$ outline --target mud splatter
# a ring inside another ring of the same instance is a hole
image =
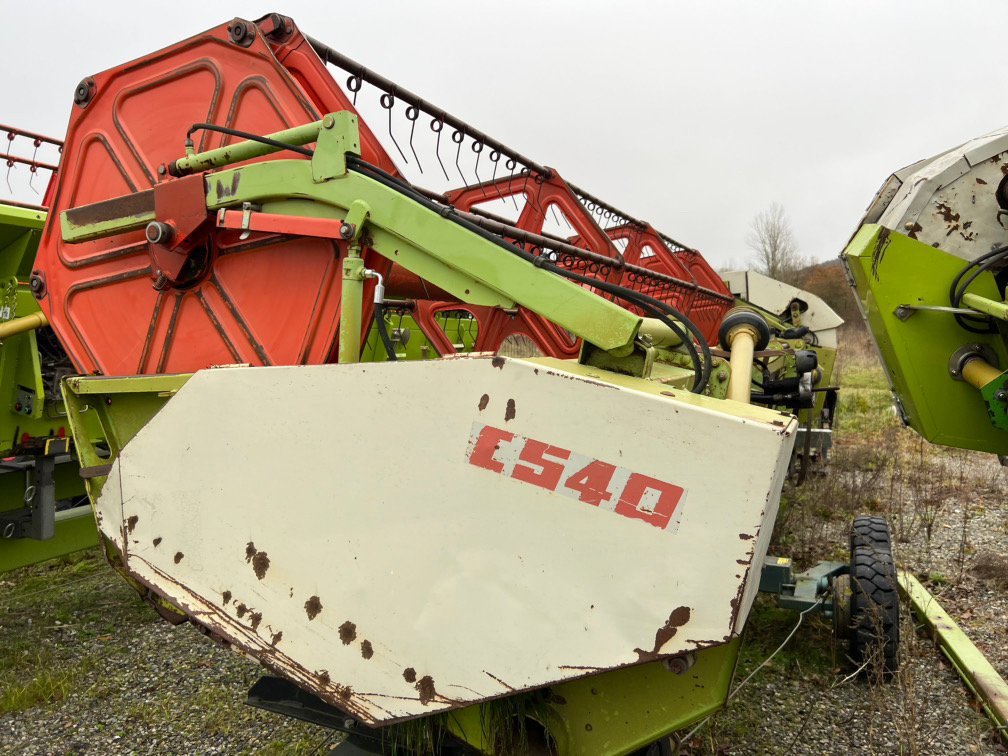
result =
[[[489,403],[489,398],[488,394],[483,394],[480,399],[478,404],[478,408],[481,412],[485,410]]]
[[[184,558],[184,554],[181,552],[176,552],[174,556],[174,563],[177,564]]]
[[[223,603],[226,604],[230,603],[232,598],[232,594],[230,590],[225,590],[222,595]]]
[[[366,660],[371,659],[374,653],[372,645],[369,640],[365,640],[361,642],[361,653],[362,657]]]
[[[131,515],[127,520],[127,527],[128,533],[132,534],[137,523],[139,519],[137,515]]]
[[[152,543],[155,548],[159,546],[162,541],[162,537],[157,537],[152,540]]]
[[[505,422],[512,420],[516,415],[516,408],[515,401],[512,397],[512,399],[508,399],[506,407],[505,416]]]
[[[403,676],[406,681],[410,683],[414,683],[417,679],[415,669],[411,667],[404,669]]]

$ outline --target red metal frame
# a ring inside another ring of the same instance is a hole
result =
[[[346,245],[334,236],[332,223],[301,220],[296,231],[280,220],[256,213],[250,239],[227,213],[219,224],[199,222],[178,182],[157,169],[183,153],[182,139],[193,123],[208,122],[255,133],[268,133],[319,118],[324,112],[357,111],[304,36],[288,18],[267,17],[250,37],[236,44],[226,23],[158,52],[92,77],[89,101],[73,106],[60,170],[45,195],[54,219],[44,229],[36,265],[44,290],[40,304],[80,372],[111,374],[189,371],[215,364],[242,362],[259,365],[318,363],[335,360],[340,299],[340,266]],[[567,242],[600,255],[612,264],[565,258],[559,263],[658,297],[686,312],[712,340],[722,313],[732,301],[726,288],[697,252],[671,249],[650,226],[603,230],[568,183],[554,170],[549,176],[518,176],[451,192],[448,200],[464,211],[492,196],[527,195],[517,226],[541,234],[550,204],[562,211],[577,233]],[[186,245],[206,244],[205,267],[177,286],[183,273],[172,248],[148,244],[141,231],[75,245],[64,244],[56,220],[63,210],[153,189],[156,202],[186,218]],[[511,334],[527,335],[547,355],[575,357],[581,344],[556,325],[527,311],[468,307],[480,323],[477,349],[493,351]],[[362,251],[366,265],[386,276],[388,296],[415,299],[417,323],[442,353],[455,351],[433,319],[437,312],[460,307],[452,298],[367,248]],[[397,168],[367,124],[360,120],[362,159],[395,175]],[[212,131],[197,132],[196,150],[213,149],[234,139]],[[633,263],[676,280],[659,285],[632,273],[624,263]],[[371,297],[365,296],[364,331],[371,321]],[[621,256],[613,239],[629,238],[626,256]],[[640,256],[644,243],[656,252],[651,258]]]

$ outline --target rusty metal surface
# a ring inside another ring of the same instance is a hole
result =
[[[366,365],[215,370],[198,372],[126,447],[114,464],[97,505],[99,521],[130,573],[209,630],[280,674],[369,723],[389,722],[725,642],[740,630],[755,593],[796,423],[768,410],[666,390],[666,386],[623,376],[618,386],[549,365],[497,357]]]

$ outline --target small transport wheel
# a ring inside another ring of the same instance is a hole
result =
[[[881,674],[882,680],[889,680],[898,669],[899,657],[899,595],[889,527],[883,517],[859,516],[853,522],[850,535],[850,567],[849,584],[834,586],[834,592],[849,589],[849,640],[851,661],[858,667],[867,664],[866,671],[870,674]]]
[[[673,756],[675,749],[671,737],[667,736],[646,746],[631,753],[630,756]]]

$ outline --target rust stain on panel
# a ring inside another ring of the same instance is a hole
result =
[[[407,667],[403,672],[403,676],[406,681],[410,683],[414,683],[417,679],[415,670],[411,667]]]
[[[338,630],[341,641],[344,645],[348,645],[356,639],[356,624],[348,620],[339,626]]]
[[[309,620],[314,619],[321,611],[323,607],[318,596],[314,595],[306,601],[304,607]]]
[[[177,564],[184,558],[184,554],[181,552],[177,552],[174,556],[174,563]]]
[[[127,527],[128,533],[132,534],[139,519],[137,515],[131,515],[127,520]]]
[[[485,410],[488,405],[489,401],[489,395],[484,393],[481,397],[478,406],[479,412]]]
[[[373,655],[373,648],[371,642],[366,639],[361,642],[361,653],[362,657],[366,660],[371,659]]]
[[[505,422],[512,420],[516,415],[516,408],[515,401],[512,397],[512,399],[508,399],[506,407],[505,416]]]
[[[259,580],[263,579],[270,565],[270,561],[266,552],[257,550],[253,542],[247,542],[245,555],[246,562],[251,564],[256,575]]]
[[[677,634],[679,628],[687,624],[691,616],[691,608],[681,605],[672,611],[664,625],[656,631],[653,649],[649,652],[639,648],[634,650],[641,661],[655,658],[663,646]]]
[[[436,691],[434,686],[434,682],[431,676],[428,675],[423,677],[416,683],[416,687],[419,693],[421,704],[426,705],[436,697]]]

